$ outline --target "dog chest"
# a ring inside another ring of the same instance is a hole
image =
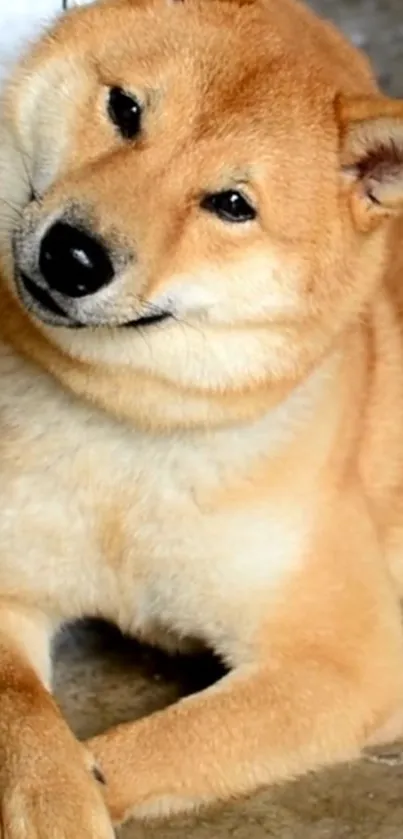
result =
[[[224,463],[197,451],[179,445],[176,455],[174,443],[168,452],[140,445],[133,456],[133,471],[138,477],[132,486],[126,484],[118,504],[115,498],[103,506],[99,521],[106,561],[113,568],[120,593],[114,605],[118,607],[113,617],[125,630],[146,635],[157,623],[181,637],[197,637],[215,645],[228,646],[229,635],[239,633],[244,638],[253,633],[279,587],[301,558],[310,530],[310,518],[306,503],[296,497],[290,502],[262,491],[259,498],[247,499],[246,506],[218,504],[214,497],[226,484],[226,468]]]
[[[261,462],[273,440],[273,420],[265,419],[250,432],[228,432],[198,439],[180,435],[162,439],[135,433],[73,401],[46,378],[17,368],[13,359],[3,359],[4,391],[1,407],[4,448],[2,459],[2,524],[0,530],[0,585],[4,591],[17,590],[44,607],[68,617],[97,613],[115,621],[125,630],[137,633],[158,622],[180,635],[220,639],[244,624],[243,635],[251,631],[271,595],[300,558],[309,529],[309,516],[302,486],[294,498],[282,497],[278,480],[270,474],[270,462],[256,484],[248,476],[247,464]]]

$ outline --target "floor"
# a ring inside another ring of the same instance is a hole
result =
[[[279,839],[341,839],[347,837],[358,839],[398,839],[403,833],[403,750],[397,746],[352,766],[344,766],[274,791],[267,791],[244,801],[219,808],[196,818],[175,819],[164,825],[131,825],[124,830],[120,839],[260,839],[267,836]],[[169,661],[123,641],[116,634],[92,624],[64,632],[55,649],[57,694],[68,718],[79,735],[84,737],[116,722],[148,713],[176,699],[181,693],[196,689],[210,676],[208,663],[197,661],[190,663]],[[385,90],[396,95],[403,94],[403,0],[312,0],[312,5],[329,17],[333,17],[355,42],[367,50],[372,57]]]

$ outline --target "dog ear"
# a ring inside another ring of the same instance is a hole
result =
[[[370,229],[383,219],[403,212],[403,101],[390,99],[380,96],[367,97],[351,98],[339,97],[336,103],[336,110],[340,130],[342,171],[351,191],[355,218],[361,229]]]

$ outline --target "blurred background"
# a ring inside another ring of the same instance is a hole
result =
[[[382,86],[385,91],[395,96],[403,96],[403,0],[309,0],[309,4],[319,13],[334,20],[356,45],[365,50],[370,56],[376,69]]]

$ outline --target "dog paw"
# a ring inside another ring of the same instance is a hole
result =
[[[0,839],[113,839],[114,832],[102,793],[104,781],[102,773],[94,763],[90,755],[71,737],[74,746],[59,748],[59,744],[49,742],[47,751],[27,754],[25,766],[19,759],[14,767],[9,760],[0,776],[9,775],[2,789]]]

